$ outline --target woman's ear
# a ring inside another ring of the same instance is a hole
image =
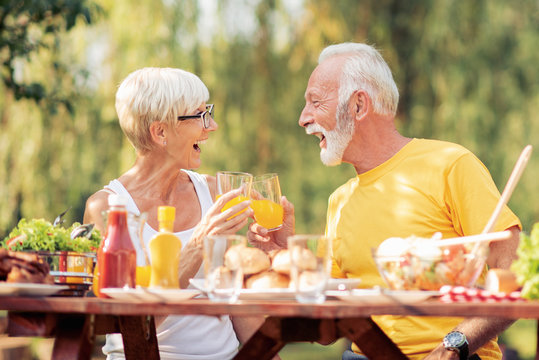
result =
[[[151,137],[153,142],[159,145],[165,145],[166,147],[166,124],[162,123],[163,122],[154,121],[150,126],[150,131]]]

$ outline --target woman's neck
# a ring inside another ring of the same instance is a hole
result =
[[[177,164],[171,162],[163,161],[162,157],[158,159],[150,154],[138,156],[134,166],[121,176],[119,179],[126,188],[134,197],[153,198],[158,198],[164,203],[170,203],[173,192],[184,185],[191,186],[188,174],[182,170]]]

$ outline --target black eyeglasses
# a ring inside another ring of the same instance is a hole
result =
[[[214,104],[209,104],[207,105],[206,106],[206,111],[196,115],[191,115],[179,116],[178,115],[177,120],[181,121],[189,119],[197,118],[201,118],[204,128],[206,129],[210,127],[211,121],[213,118],[213,114]]]

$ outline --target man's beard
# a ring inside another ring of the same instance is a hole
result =
[[[348,111],[347,104],[345,103],[338,106],[336,115],[337,121],[336,127],[329,132],[324,130],[322,132],[326,138],[326,149],[322,149],[320,155],[321,161],[327,166],[335,166],[341,164],[344,153],[352,138],[354,129],[354,123],[352,115]]]

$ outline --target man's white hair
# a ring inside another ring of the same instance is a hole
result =
[[[150,131],[150,126],[154,121],[165,122],[171,124],[177,121],[177,116],[193,114],[200,105],[209,99],[209,91],[202,81],[194,74],[180,69],[147,67],[135,71],[128,75],[118,88],[116,95],[116,108],[121,128],[136,150],[145,153],[153,148]]]
[[[375,113],[386,115],[395,115],[397,110],[399,95],[398,90],[389,67],[378,51],[372,46],[360,43],[341,43],[326,47],[321,53],[319,57],[319,64],[331,57],[341,55],[345,55],[347,59],[344,64],[339,87],[339,104],[348,104],[350,97],[354,91],[362,89],[366,91],[372,101]]]

